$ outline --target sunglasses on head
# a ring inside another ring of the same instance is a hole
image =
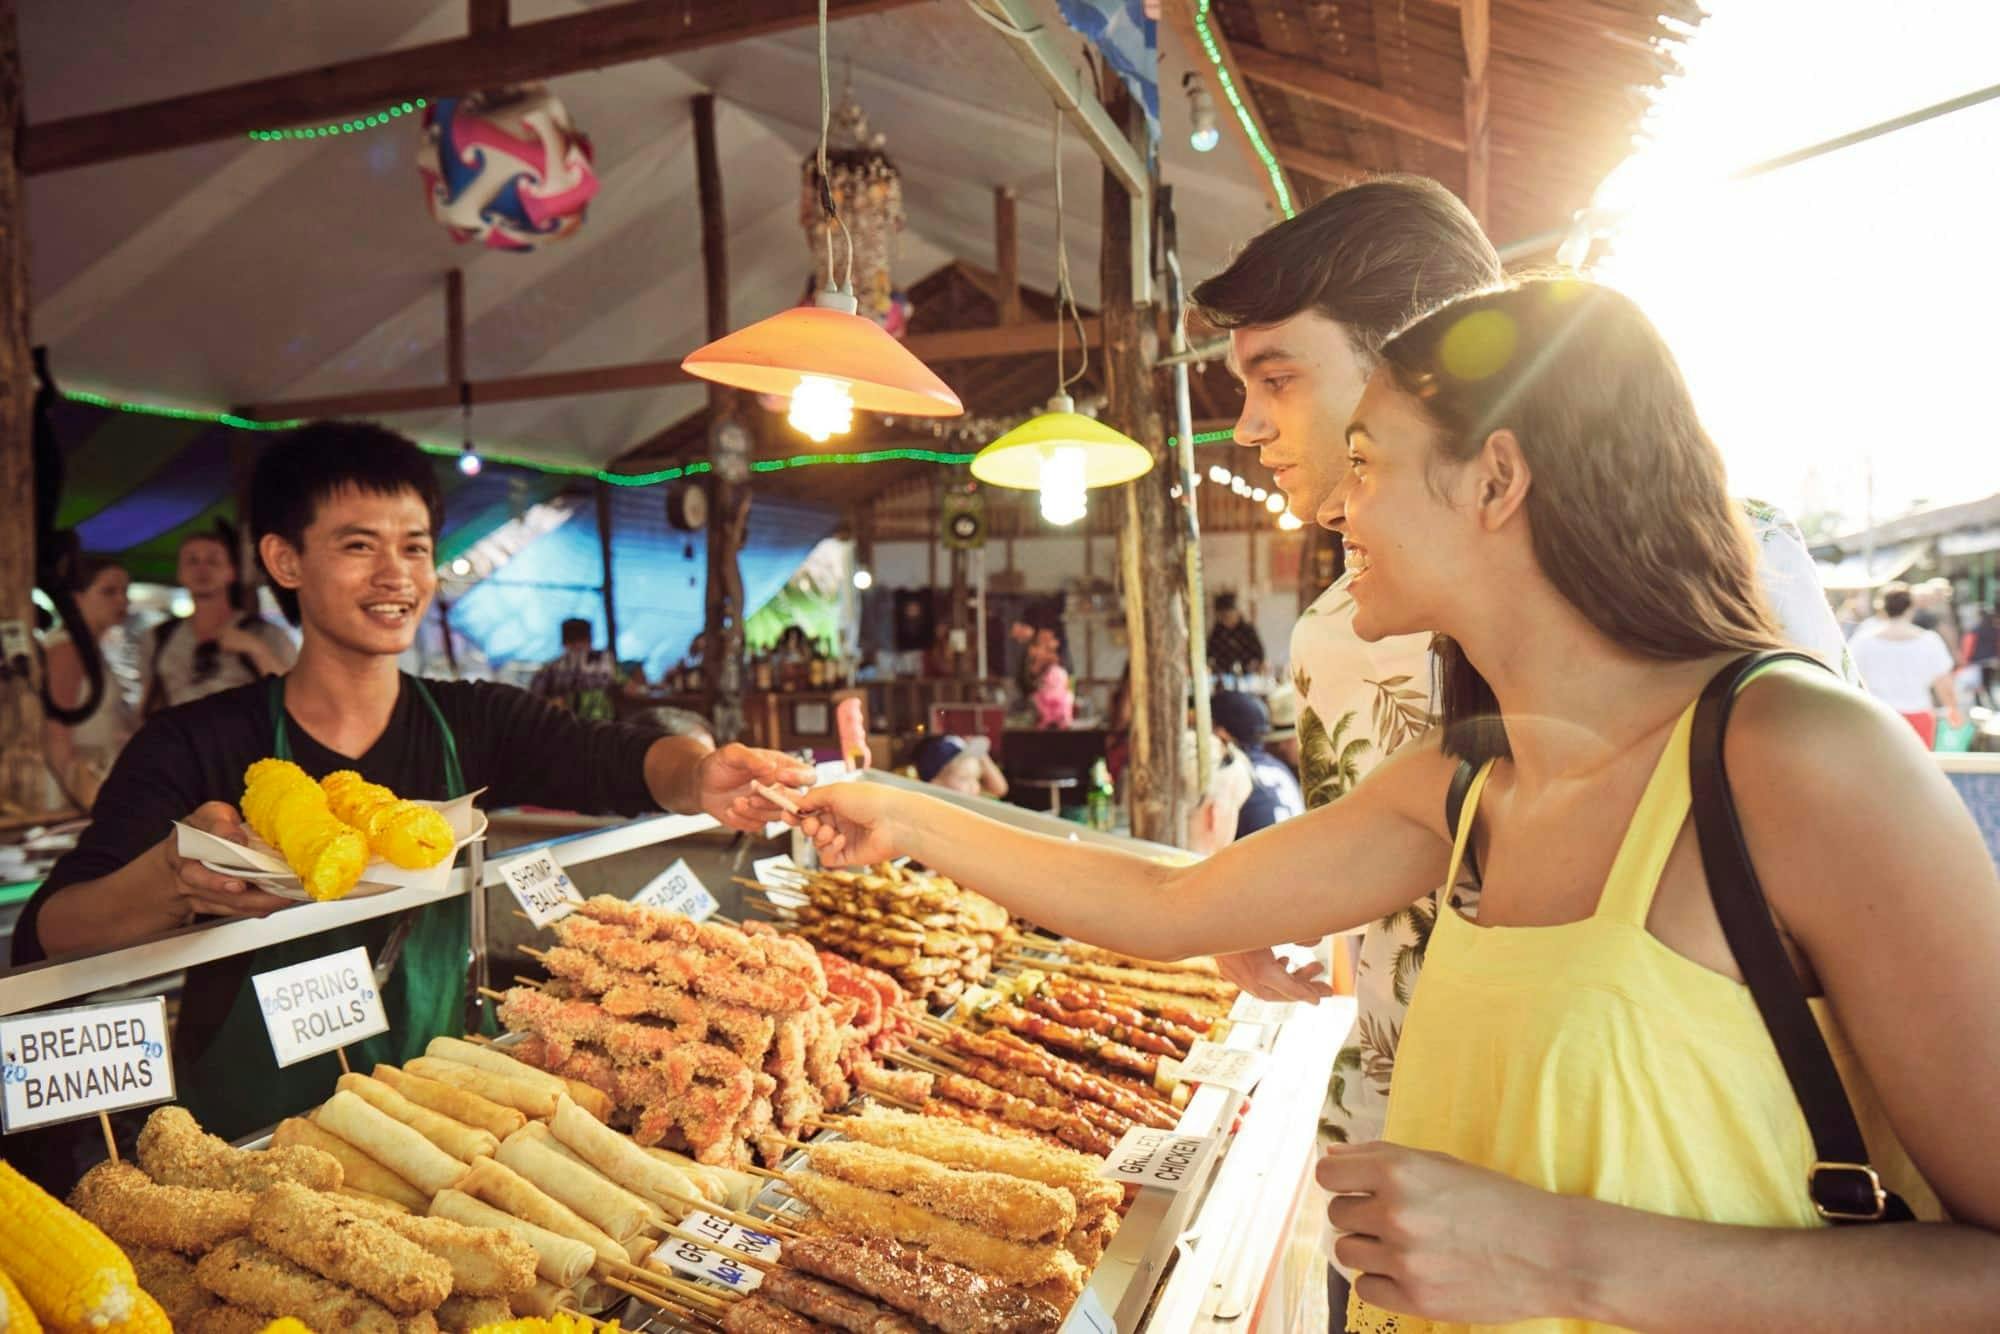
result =
[[[205,680],[215,675],[219,668],[220,654],[219,642],[211,640],[198,643],[193,654],[193,668],[195,679]]]

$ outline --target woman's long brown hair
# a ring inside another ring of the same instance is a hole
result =
[[[1438,429],[1437,459],[1448,466],[1473,460],[1495,430],[1513,431],[1532,475],[1525,508],[1537,561],[1556,589],[1611,641],[1633,652],[1667,661],[1776,647],[1781,641],[1756,579],[1754,546],[1742,513],[1727,493],[1722,457],[1700,423],[1679,367],[1655,329],[1629,298],[1573,277],[1539,277],[1456,300],[1418,320],[1386,343],[1381,356],[1397,387],[1417,399]],[[1435,642],[1438,700],[1445,752],[1476,763],[1510,753],[1503,720],[1492,689],[1449,636]]]

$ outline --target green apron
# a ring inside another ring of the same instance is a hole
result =
[[[398,1064],[421,1053],[432,1036],[460,1034],[465,1022],[465,987],[470,948],[470,897],[460,896],[403,913],[386,930],[382,919],[358,923],[256,950],[225,1019],[204,1052],[174,1072],[180,1099],[201,1124],[228,1138],[237,1138],[317,1105],[331,1094],[340,1067],[333,1052],[278,1069],[250,976],[364,945],[380,976],[385,954],[392,968],[381,991],[390,1031],[345,1048],[351,1067],[364,1073],[378,1063]],[[447,800],[467,793],[453,732],[421,679],[409,678],[442,734]],[[270,688],[274,756],[291,760],[281,677],[272,677]]]

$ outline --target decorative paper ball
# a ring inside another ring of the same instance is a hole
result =
[[[460,242],[476,240],[496,249],[525,251],[572,234],[582,225],[587,205],[599,189],[589,139],[574,128],[561,101],[540,84],[532,84],[496,93],[437,99],[425,111],[425,138],[417,159],[432,214]]]

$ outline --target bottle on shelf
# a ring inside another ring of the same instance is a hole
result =
[[[1086,795],[1086,811],[1088,827],[1107,832],[1112,829],[1115,792],[1105,759],[1100,757],[1092,763],[1089,775],[1089,785]]]

